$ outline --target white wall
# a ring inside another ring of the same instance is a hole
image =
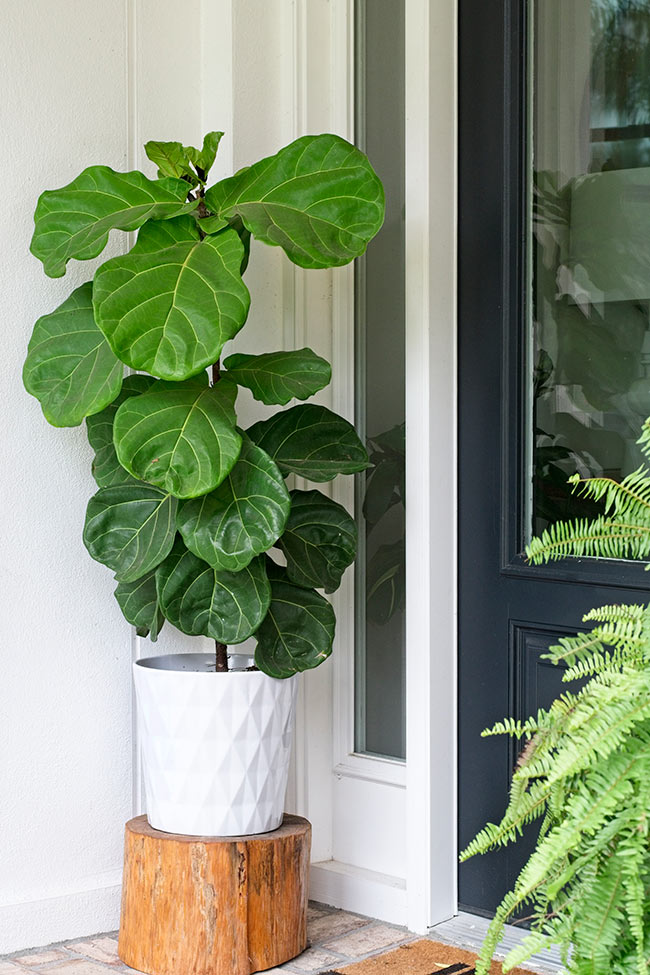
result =
[[[80,540],[85,506],[94,488],[84,430],[54,430],[43,419],[39,405],[22,390],[20,374],[34,319],[55,307],[78,284],[93,275],[92,263],[74,264],[63,279],[49,280],[28,250],[35,201],[42,189],[62,186],[91,162],[154,172],[143,156],[141,144],[151,138],[197,142],[209,128],[226,130],[215,169],[217,177],[273,151],[305,131],[350,131],[349,85],[345,74],[349,0],[148,0],[24,0],[19,4],[0,3],[0,90],[3,95],[3,166],[0,245],[0,309],[4,338],[0,392],[2,462],[0,466],[0,907],[0,953],[118,927],[123,821],[141,810],[140,777],[132,731],[130,666],[133,656],[188,648],[189,641],[167,628],[156,645],[133,638],[114,601],[112,574],[89,558]],[[352,385],[350,282],[344,270],[305,273],[291,266],[277,249],[256,245],[247,280],[253,299],[250,319],[237,344],[242,351],[309,345],[333,361],[335,380],[320,398],[350,416]],[[334,773],[332,662],[303,677],[291,806],[312,819],[315,860],[334,856],[332,804]],[[339,696],[349,695],[352,670],[351,586],[337,593]],[[124,237],[110,241],[109,254],[126,248]]]
[[[112,574],[89,558],[80,540],[85,506],[94,489],[84,428],[57,430],[46,424],[37,402],[21,388],[21,369],[34,320],[60,303],[75,286],[90,277],[94,266],[75,262],[63,279],[49,280],[28,250],[35,202],[42,189],[62,186],[88,164],[105,163],[122,170],[142,164],[140,145],[149,138],[196,140],[209,128],[227,129],[225,173],[232,150],[229,3],[218,0],[81,0],[24,0],[0,5],[3,165],[0,246],[0,311],[2,330],[0,508],[0,953],[117,927],[123,824],[132,814],[131,680],[132,636],[114,601]],[[125,249],[123,236],[110,242],[108,254]],[[167,637],[158,645],[167,650],[184,642]]]

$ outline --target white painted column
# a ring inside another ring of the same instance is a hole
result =
[[[457,25],[455,0],[409,0],[406,6],[406,168],[407,472],[406,525],[407,547],[407,830],[408,842],[407,891],[409,927],[419,933],[457,911],[456,767],[457,755],[456,682],[457,631],[456,482],[456,76]]]

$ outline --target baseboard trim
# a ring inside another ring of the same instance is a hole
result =
[[[0,955],[22,950],[39,947],[64,940],[115,930],[119,924],[121,884],[112,884],[56,895],[42,899],[0,905]]]
[[[407,925],[407,913],[406,885],[403,879],[356,867],[332,860],[312,863],[310,877],[310,898],[315,901],[399,925]]]

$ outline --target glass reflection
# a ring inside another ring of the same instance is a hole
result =
[[[537,534],[551,521],[596,513],[595,506],[572,494],[565,481],[570,474],[609,476],[617,480],[638,467],[642,460],[635,442],[643,421],[650,413],[650,232],[650,5],[644,0],[538,0],[534,18],[532,199],[531,203],[533,352],[532,417],[534,431],[532,531]]]
[[[357,314],[356,318],[357,426],[366,440],[372,467],[358,478],[359,554],[356,565],[356,600],[355,751],[399,759],[405,758],[405,546],[404,491],[405,430],[404,95],[404,0],[359,0],[355,3],[357,54],[357,136],[385,185],[386,215],[382,230],[356,268]]]

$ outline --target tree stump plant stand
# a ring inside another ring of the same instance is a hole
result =
[[[206,837],[163,833],[152,828],[144,815],[126,823],[124,872],[118,956],[130,967],[150,975],[248,975],[282,964],[305,950],[311,827],[306,819],[285,814],[282,825],[274,832],[238,837]]]

